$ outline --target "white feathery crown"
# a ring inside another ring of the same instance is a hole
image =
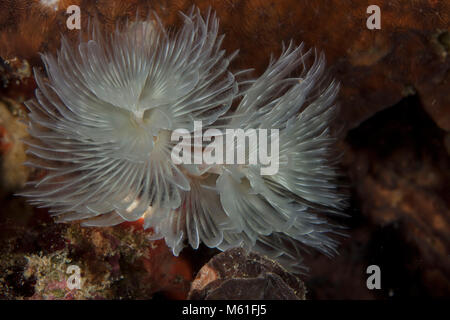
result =
[[[46,171],[42,178],[31,182],[24,194],[32,204],[47,208],[61,222],[81,220],[83,226],[110,226],[143,218],[145,228],[154,228],[154,239],[163,238],[176,256],[187,243],[196,249],[201,243],[224,250],[237,246],[243,246],[277,260],[290,270],[297,272],[304,270],[301,251],[310,246],[330,256],[336,252],[337,244],[331,235],[339,229],[326,219],[326,214],[342,214],[345,198],[338,192],[337,175],[333,155],[334,138],[330,133],[329,125],[335,113],[334,101],[338,91],[337,83],[324,80],[325,61],[323,56],[290,43],[278,59],[273,59],[265,72],[258,79],[239,81],[241,72],[231,72],[229,65],[236,53],[227,56],[221,45],[223,37],[218,34],[218,19],[210,10],[203,18],[198,9],[193,9],[188,15],[182,15],[184,23],[177,33],[168,33],[157,18],[129,23],[122,29],[117,28],[112,34],[105,35],[94,26],[89,41],[72,46],[63,37],[61,47],[56,56],[47,53],[42,56],[47,73],[47,78],[36,72],[36,99],[26,103],[29,113],[28,165]],[[264,128],[279,128],[279,170],[275,175],[264,176],[260,174],[260,165],[241,165],[225,164],[210,170],[199,165],[177,165],[171,161],[171,132],[179,127],[194,133],[193,121],[202,121],[204,128],[220,127],[233,129]],[[306,67],[306,60],[314,59],[311,67]],[[300,76],[291,76],[300,69]],[[234,101],[238,107],[231,111]]]

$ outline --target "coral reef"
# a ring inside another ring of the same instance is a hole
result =
[[[2,215],[0,226],[2,233],[0,239],[2,259],[0,261],[0,297],[8,299],[143,299],[151,297],[156,293],[171,299],[186,299],[192,278],[191,264],[183,257],[175,258],[162,241],[151,241],[147,239],[151,231],[144,231],[139,223],[122,225],[117,228],[83,228],[76,224],[68,225],[54,224],[45,212],[37,212],[28,207],[18,209],[12,206],[6,209],[6,213],[11,210],[24,212],[21,217],[21,225],[14,223],[15,216]],[[68,282],[72,273],[68,267],[75,266],[80,269],[80,288],[71,288]]]

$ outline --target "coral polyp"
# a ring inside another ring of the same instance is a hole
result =
[[[334,102],[339,86],[324,77],[325,65],[324,56],[292,43],[283,48],[281,56],[273,61],[259,78],[250,80],[240,76],[246,72],[230,70],[230,62],[237,54],[227,55],[221,47],[223,36],[219,35],[219,23],[214,13],[208,12],[203,18],[198,9],[193,11],[183,16],[184,24],[177,33],[168,32],[156,16],[146,21],[131,22],[109,34],[103,34],[97,26],[90,28],[89,39],[72,46],[65,38],[57,55],[46,54],[42,55],[48,78],[36,72],[36,99],[26,103],[29,113],[28,165],[44,170],[45,174],[39,179],[30,183],[24,194],[33,204],[44,207],[61,222],[80,221],[85,226],[108,226],[143,218],[144,227],[154,229],[154,238],[163,238],[176,256],[187,244],[197,249],[200,243],[223,250],[238,246],[257,251],[277,260],[292,271],[301,271],[303,267],[300,253],[303,247],[311,247],[331,256],[336,251],[337,243],[331,235],[337,231],[327,220],[325,214],[341,214],[345,198],[337,191],[335,162],[333,158],[334,140],[329,127],[335,113]],[[242,129],[277,129],[279,133],[278,171],[271,175],[261,175],[262,164],[176,164],[170,156],[176,143],[170,137],[180,127],[195,135],[194,121],[201,121],[203,128]]]

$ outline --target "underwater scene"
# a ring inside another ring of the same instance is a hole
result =
[[[450,298],[450,2],[429,0],[410,1],[186,0],[0,0],[0,300],[392,300],[414,298]],[[268,312],[262,304],[226,308],[231,314],[258,316]],[[215,309],[198,309],[191,305],[179,315],[214,315]]]

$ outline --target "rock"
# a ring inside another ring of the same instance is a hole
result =
[[[448,95],[450,59],[449,53],[449,21],[450,3],[446,1],[435,1],[423,0],[411,2],[382,0],[377,2],[381,12],[381,30],[368,30],[366,24],[368,3],[362,2],[344,2],[337,0],[298,1],[294,0],[237,0],[214,2],[207,0],[160,0],[145,4],[137,0],[125,1],[98,1],[94,2],[60,1],[51,6],[30,0],[0,3],[0,12],[7,13],[0,25],[0,56],[7,58],[17,57],[30,61],[32,66],[42,66],[37,52],[55,51],[60,45],[60,32],[73,40],[78,40],[78,32],[67,28],[65,10],[70,4],[81,5],[82,29],[86,27],[88,21],[87,17],[98,16],[103,27],[112,31],[117,22],[135,18],[137,9],[141,17],[147,17],[149,10],[156,10],[164,24],[175,26],[180,23],[179,11],[188,11],[194,2],[205,12],[210,5],[220,18],[220,30],[227,34],[223,44],[229,53],[239,48],[239,59],[235,59],[233,68],[255,68],[255,74],[261,74],[268,64],[270,55],[279,53],[282,41],[288,42],[292,39],[298,43],[304,42],[307,48],[317,48],[326,54],[329,72],[341,82],[342,88],[339,100],[343,111],[338,120],[346,129],[354,128],[377,112],[395,104],[413,92],[417,92],[423,100],[424,108],[436,123],[444,130],[450,130],[450,116]]]
[[[91,299],[149,299],[156,295],[174,299],[185,299],[192,279],[192,266],[182,257],[174,257],[163,241],[151,241],[146,238],[152,230],[144,231],[139,223],[121,225],[115,228],[83,228],[76,224],[55,224],[45,211],[35,212],[17,208],[16,212],[28,212],[28,215],[14,216],[7,214],[0,216],[0,288],[0,299],[48,299],[52,300]],[[68,282],[73,272],[68,272],[71,265],[80,269],[80,288],[70,288]]]
[[[196,278],[192,283],[190,292],[188,298],[195,300],[233,300],[237,299],[248,300],[274,299],[281,300],[305,300],[306,290],[302,281],[282,268],[278,263],[255,253],[249,252],[242,248],[234,248],[226,251],[215,256],[204,266],[200,270]]]
[[[25,146],[21,140],[28,135],[25,124],[21,122],[17,114],[18,110],[22,109],[15,101],[4,99],[2,102],[0,99],[0,198],[17,191],[21,190],[28,178],[29,169],[22,164],[26,161]]]

